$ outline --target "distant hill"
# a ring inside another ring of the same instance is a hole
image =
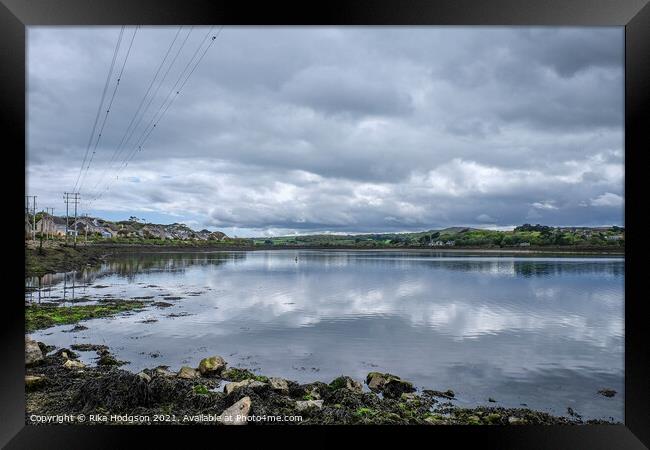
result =
[[[363,248],[426,247],[477,247],[486,248],[541,247],[545,246],[554,247],[566,246],[579,247],[625,247],[625,229],[621,227],[557,227],[525,224],[510,231],[491,230],[466,227],[449,227],[444,229],[405,233],[350,234],[344,235],[322,234],[260,238],[252,239],[256,245],[277,246],[347,246]]]

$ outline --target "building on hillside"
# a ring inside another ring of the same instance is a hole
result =
[[[66,219],[58,217],[47,214],[44,214],[40,220],[36,224],[36,228],[37,232],[42,233],[49,236],[59,236],[64,237],[66,233]],[[68,232],[69,236],[74,234],[70,231],[75,231],[69,229]]]
[[[112,238],[115,233],[109,228],[101,225],[97,219],[93,219],[85,217],[79,219],[70,227],[74,234],[75,227],[75,223],[78,235],[85,235],[86,233],[93,234],[98,234],[105,238]]]

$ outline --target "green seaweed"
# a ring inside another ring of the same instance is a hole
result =
[[[26,332],[32,332],[39,329],[48,328],[57,325],[75,324],[81,321],[96,318],[101,318],[115,315],[127,311],[140,309],[144,307],[145,303],[141,301],[117,300],[94,305],[63,306],[41,305],[30,305],[25,307]]]

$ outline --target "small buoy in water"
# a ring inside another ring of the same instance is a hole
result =
[[[295,262],[298,262],[298,258],[297,255],[295,258]]]

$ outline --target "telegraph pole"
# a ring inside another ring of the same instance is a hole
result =
[[[85,224],[84,230],[85,228],[85,245],[87,245],[87,241],[88,227],[89,227],[88,222],[88,215],[87,213],[85,214],[84,215],[86,219]]]
[[[36,226],[35,223],[36,198],[38,196],[25,196],[26,200],[26,217],[28,222],[29,220],[29,213],[30,215],[29,206],[30,202],[29,199],[32,198],[33,200],[33,204],[32,211],[33,219],[31,229],[32,227],[32,239],[36,240],[35,239]]]
[[[69,228],[68,224],[69,220],[69,204],[71,201],[74,202],[74,211],[75,227],[74,226],[75,233],[74,240],[74,244],[76,247],[76,236],[77,226],[76,222],[77,218],[77,206],[79,202],[80,194],[79,192],[64,192],[64,200],[66,204],[66,244],[68,240],[68,234]]]
[[[25,207],[25,212],[26,222],[29,223],[30,207],[30,198],[33,198],[35,203],[36,196],[27,196],[26,194],[25,198],[26,202]],[[32,235],[34,230],[33,231],[34,226],[32,224]]]
[[[74,237],[74,245],[76,248],[77,234],[77,206],[79,199],[79,195],[81,195],[77,192],[78,193],[73,193],[74,197],[74,218],[75,216],[74,229],[75,232]]]
[[[32,213],[32,239],[35,240],[36,226],[35,213],[36,215],[36,200],[37,196],[25,196],[26,198],[26,212],[27,218],[29,215],[29,198],[33,198]]]
[[[66,192],[64,194],[64,199],[66,206],[66,211],[65,232],[65,242],[67,245],[68,239],[68,231],[69,211],[69,197],[70,193]]]
[[[53,240],[54,236],[55,219],[54,214],[54,207],[52,207],[48,209],[50,209],[51,225],[49,232],[49,235]]]
[[[50,207],[45,207],[45,212],[48,219],[48,224],[46,228],[46,236],[47,240],[49,240],[53,231],[52,229],[54,224],[54,208]],[[41,232],[43,232],[43,229],[41,229]],[[44,221],[45,220],[43,220],[42,225]]]

